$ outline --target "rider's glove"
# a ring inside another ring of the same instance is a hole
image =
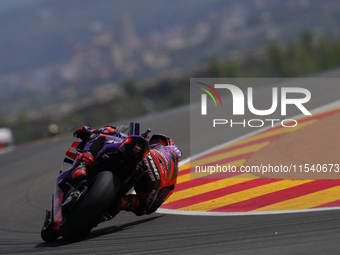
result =
[[[140,216],[145,215],[146,211],[146,207],[144,203],[140,203],[136,208],[136,209],[132,211],[136,216]]]
[[[73,134],[73,136],[74,136],[81,139],[81,140],[85,140],[90,137],[91,133],[91,129],[87,126],[83,126],[83,127],[76,130]]]
[[[156,206],[152,206],[151,208],[146,211],[147,216],[148,215],[154,213],[156,210],[157,212],[158,207]]]
[[[136,216],[142,216],[146,214],[146,212],[143,208],[137,207],[136,209],[132,211]]]

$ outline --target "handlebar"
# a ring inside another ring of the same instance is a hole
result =
[[[141,136],[145,138],[146,139],[148,135],[151,131],[151,130],[149,127]]]

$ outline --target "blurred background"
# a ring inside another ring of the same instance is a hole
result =
[[[25,143],[72,131],[76,128],[85,125],[93,127],[189,104],[189,77],[294,77],[305,76],[332,69],[340,65],[340,2],[336,0],[173,0],[131,0],[125,1],[95,0],[0,0],[0,147]]]

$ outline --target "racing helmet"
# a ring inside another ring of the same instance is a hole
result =
[[[165,135],[161,134],[155,134],[150,138],[149,142],[151,150],[152,149],[158,146],[166,146],[175,145],[174,141],[172,139]],[[176,147],[172,147],[168,149],[174,154],[174,158],[177,160],[178,163],[181,159],[182,157],[182,152]]]
[[[155,146],[162,145],[167,146],[171,145],[175,145],[173,141],[167,136],[162,134],[153,134],[149,141],[150,146]]]

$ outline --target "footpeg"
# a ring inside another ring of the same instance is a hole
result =
[[[64,203],[62,205],[63,210],[71,209],[71,208],[86,192],[88,188],[85,185],[81,192],[77,189],[76,189],[68,183],[67,184],[71,186],[69,195],[66,199]]]

